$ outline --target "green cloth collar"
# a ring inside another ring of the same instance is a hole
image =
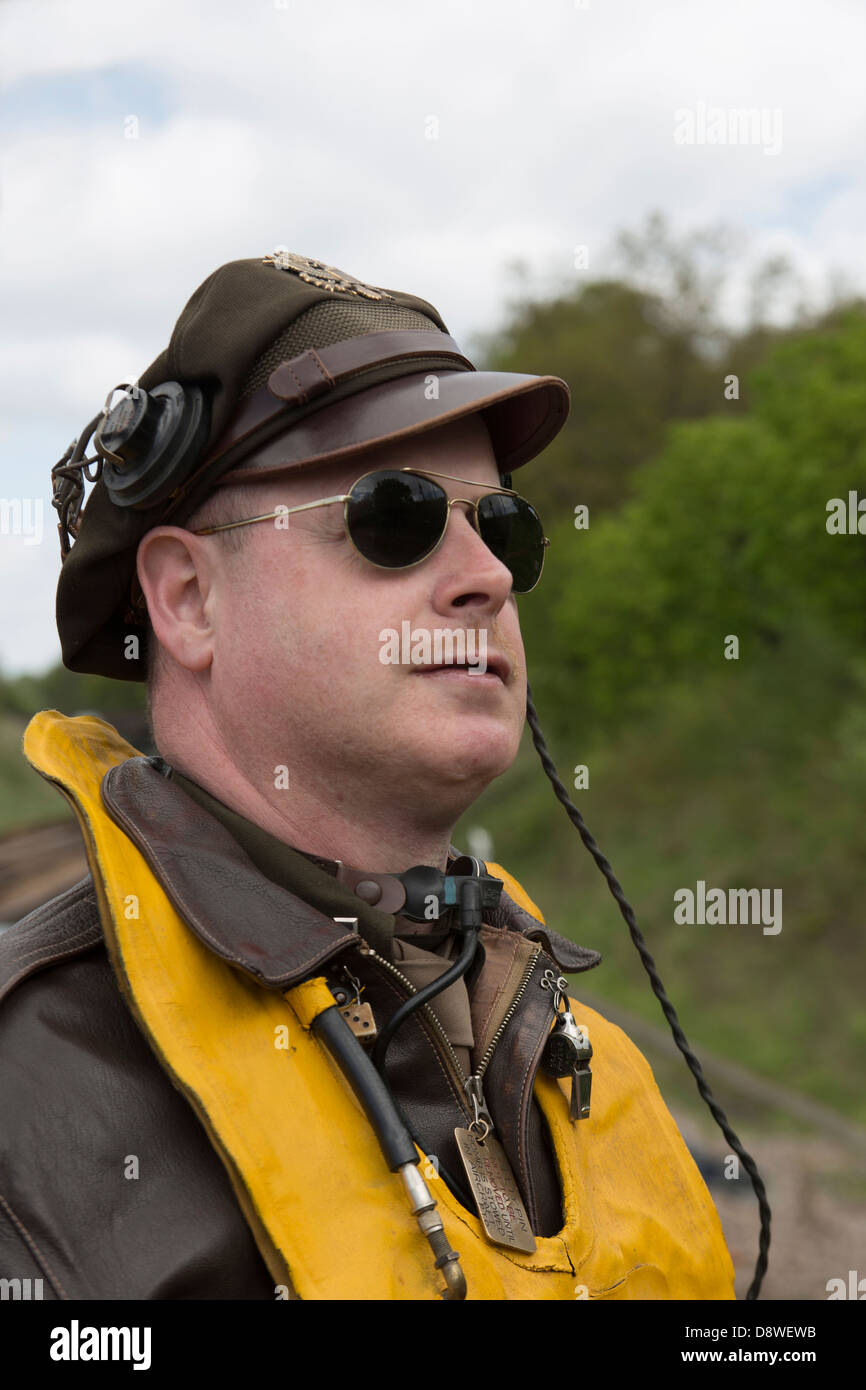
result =
[[[310,855],[285,843],[227,806],[197,784],[162,761],[169,775],[187,795],[225,827],[265,877],[331,917],[357,917],[359,934],[390,962],[394,959],[393,942],[396,916],[382,912],[361,900],[347,887],[336,880],[336,862]]]

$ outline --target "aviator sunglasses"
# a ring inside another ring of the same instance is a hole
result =
[[[548,538],[544,536],[541,520],[531,505],[511,489],[490,488],[481,499],[451,498],[435,479],[441,478],[477,488],[488,485],[407,467],[372,471],[359,478],[347,493],[237,521],[195,530],[194,534],[203,535],[343,502],[346,535],[357,553],[375,567],[400,570],[417,565],[437,550],[445,535],[451,508],[458,501],[468,506],[471,523],[483,542],[511,572],[513,592],[519,594],[529,593],[539,582]]]

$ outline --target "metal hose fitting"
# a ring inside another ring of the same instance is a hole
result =
[[[446,1287],[438,1292],[444,1301],[461,1301],[465,1299],[467,1290],[466,1280],[459,1263],[459,1254],[451,1248],[438,1212],[436,1202],[415,1164],[407,1163],[399,1168],[409,1199],[411,1210],[416,1217],[420,1229],[427,1239],[436,1257],[435,1266],[442,1271]]]

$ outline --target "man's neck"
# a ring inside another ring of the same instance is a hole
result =
[[[276,806],[247,782],[236,778],[216,779],[206,770],[189,766],[182,757],[165,758],[172,767],[228,807],[282,842],[307,854],[341,862],[376,873],[398,873],[422,863],[446,870],[453,826],[433,831],[418,826],[405,816],[403,808],[388,808],[380,814],[370,800],[365,799],[363,824],[357,817],[349,818],[331,804],[324,806],[308,792],[301,805],[294,796],[290,805]]]

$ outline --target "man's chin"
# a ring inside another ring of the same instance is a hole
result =
[[[423,783],[426,793],[440,798],[450,788],[469,806],[490,783],[509,769],[517,756],[525,718],[525,707],[518,712],[515,693],[498,683],[499,689],[475,696],[461,689],[458,697],[431,683],[443,677],[416,676],[415,680],[430,681],[436,697],[412,701],[400,711],[401,720],[418,734],[416,746],[419,785]]]
[[[426,750],[425,769],[427,774],[424,780],[442,789],[450,786],[466,795],[468,805],[478,797],[493,780],[502,775],[511,767],[517,755],[520,741],[520,733],[501,723],[490,728],[490,721],[465,720],[456,728],[443,721],[441,741],[437,746]]]

